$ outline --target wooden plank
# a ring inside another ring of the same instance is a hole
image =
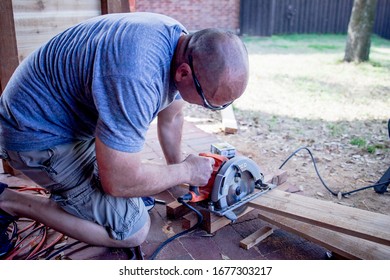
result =
[[[301,190],[299,188],[292,184],[288,182],[286,182],[282,183],[283,184],[277,186],[277,189],[283,191],[293,193],[301,192]]]
[[[30,12],[39,13],[43,14],[49,11],[72,11],[89,10],[93,9],[100,10],[100,0],[84,0],[80,1],[80,0],[76,1],[62,0],[49,1],[29,0],[13,0],[13,9],[15,13],[26,13]]]
[[[337,232],[324,228],[302,222],[275,214],[263,211],[258,214],[259,218],[287,231],[291,232],[317,244],[320,245],[336,254],[348,259],[380,260],[386,260],[390,259],[390,246],[383,245],[377,243],[352,236]]]
[[[189,214],[184,215],[182,222],[182,228],[184,229],[188,229],[194,226],[198,221],[197,215],[193,212],[187,213]]]
[[[244,248],[244,249],[248,250],[269,236],[273,233],[273,228],[268,226],[264,226],[244,239],[240,241],[240,247]]]
[[[101,14],[100,4],[100,0],[72,1],[61,0],[55,1],[17,0],[19,1],[13,1],[14,19],[19,59],[20,62],[33,51],[45,43],[57,34],[71,26],[87,19],[97,16]]]
[[[190,212],[190,209],[185,206],[177,201],[176,200],[166,205],[166,213],[167,217],[172,219],[176,219],[183,216],[189,212]]]
[[[278,186],[286,182],[288,177],[288,172],[285,170],[278,169],[274,174],[268,174],[264,176],[264,182],[266,183],[270,183]]]
[[[224,217],[218,216],[209,212],[205,210],[200,209],[204,219],[201,227],[209,233],[213,233],[220,229],[221,228],[231,223],[232,221]],[[191,212],[189,213],[183,217],[182,226],[185,229],[191,228],[193,226],[197,223],[197,217],[195,213]],[[247,207],[244,212],[239,215],[238,214],[238,218],[242,217],[254,209],[250,207]]]
[[[125,13],[130,12],[130,9],[129,0],[101,0],[101,10],[102,14],[115,13]]]
[[[274,189],[256,199],[252,200],[248,205],[257,209],[273,213],[307,223],[350,235],[386,245],[390,246],[390,216],[341,205],[327,201],[324,201],[292,193],[288,193]]]
[[[229,106],[223,110],[221,110],[221,114],[222,120],[223,131],[228,134],[233,134],[237,132],[238,128],[234,113],[232,105]]]
[[[176,198],[182,195],[183,193],[182,189],[188,192],[189,186],[188,184],[181,184],[170,189],[169,192],[175,200],[171,202],[166,205],[166,214],[168,218],[175,219],[182,217],[186,214],[191,211],[188,207],[185,206],[181,203],[176,200]],[[195,206],[195,203],[190,203],[190,205]]]
[[[212,214],[210,212],[201,209],[204,219],[202,226],[208,233],[212,233],[227,225],[231,223],[229,219]],[[272,183],[276,185],[286,183],[288,174],[286,170],[277,170],[276,174],[265,175],[264,182],[268,183]],[[197,220],[195,213],[190,213],[185,215],[182,223],[182,227],[186,229],[191,227],[196,224]],[[182,207],[180,203],[172,203],[169,210],[167,206],[167,212],[174,217],[177,217],[182,214]],[[253,210],[253,208],[249,207],[242,213],[238,216],[240,217],[244,215]]]

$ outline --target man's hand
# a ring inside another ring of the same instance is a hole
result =
[[[113,196],[128,197],[137,197],[154,195],[175,186],[182,184],[191,184],[195,186],[201,186],[206,185],[213,170],[214,159],[206,157],[191,155],[184,161],[176,164],[165,165],[143,162],[141,153],[129,153],[115,150],[108,147],[96,136],[96,155],[102,187],[105,192]]]
[[[184,161],[188,168],[191,176],[190,180],[191,181],[187,183],[194,186],[202,186],[207,184],[210,178],[213,171],[214,159],[209,157],[205,157],[192,155],[189,155]]]

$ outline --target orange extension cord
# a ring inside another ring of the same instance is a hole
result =
[[[34,259],[38,258],[46,252],[51,250],[64,238],[64,234],[58,233],[56,237],[50,243],[45,246],[44,245],[47,241],[49,228],[42,224],[35,221],[30,221],[32,222],[28,224],[23,228],[17,231],[17,235],[15,239],[15,247],[2,258],[6,260],[21,259]],[[37,194],[43,196],[48,197],[47,191],[43,187],[27,186],[19,186],[15,187],[10,187],[20,192],[29,191]],[[24,237],[22,237],[22,233],[26,233]]]

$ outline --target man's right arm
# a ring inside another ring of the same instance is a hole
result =
[[[211,175],[214,161],[210,158],[191,155],[182,162],[177,164],[167,165],[160,165],[142,162],[141,153],[129,153],[115,150],[108,147],[96,137],[96,154],[99,170],[99,174],[104,191],[109,194],[114,196],[129,197],[137,197],[154,195],[174,186],[186,183],[193,185],[206,185]]]

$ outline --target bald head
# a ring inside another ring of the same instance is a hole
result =
[[[195,72],[203,87],[208,89],[208,93],[210,97],[214,97],[214,95],[222,89],[227,98],[235,99],[239,97],[244,91],[248,82],[249,71],[247,50],[239,37],[232,33],[216,29],[204,29],[191,35],[186,52],[187,55],[192,55],[194,63]]]

